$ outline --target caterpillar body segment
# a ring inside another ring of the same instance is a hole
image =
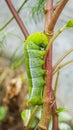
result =
[[[42,95],[43,87],[45,83],[45,78],[44,80],[45,74],[45,70],[41,67],[44,65],[44,61],[45,49],[48,43],[48,39],[46,35],[44,33],[38,32],[34,34],[32,34],[30,35],[25,42],[24,47],[25,61],[27,74],[28,78],[29,86],[30,96],[28,102],[34,105],[39,104],[43,103],[42,102]]]

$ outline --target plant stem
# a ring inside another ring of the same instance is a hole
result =
[[[53,91],[53,96],[55,102],[54,103],[52,109],[53,122],[53,125],[52,130],[58,130],[58,115],[56,111],[57,109],[56,101],[55,100],[56,100],[54,92]]]
[[[31,116],[25,129],[26,130],[28,130],[30,127],[35,116],[38,109],[38,106],[36,105],[32,113],[31,112]]]
[[[66,29],[66,25],[65,25],[55,33],[49,42],[49,43],[46,49],[46,54],[47,52],[54,41],[60,34],[62,32],[64,32],[62,31]],[[48,33],[48,35],[49,35],[49,34]]]
[[[53,68],[53,73],[55,71],[59,64],[63,61],[65,57],[69,55],[73,50],[73,48],[72,48],[69,50],[60,58],[59,59],[55,64]]]
[[[59,70],[58,70],[56,79],[54,89],[55,95],[57,90],[58,86],[59,76],[60,73]]]
[[[58,69],[57,67],[53,73],[53,75],[58,71],[69,64],[73,62],[73,59],[66,62],[67,63],[61,64],[59,67],[58,65]]]
[[[5,0],[12,13],[18,24],[23,33],[25,37],[26,38],[27,38],[29,34],[26,28],[21,19],[13,5],[11,1],[12,0]]]
[[[46,70],[47,71],[45,81],[46,79],[46,85],[44,86],[43,101],[43,109],[40,122],[39,121],[38,128],[40,130],[48,130],[49,122],[50,122],[51,110],[51,106],[50,108],[51,104],[51,100],[52,96],[51,98],[52,94],[52,77],[51,72],[52,74],[52,46],[51,46],[45,57],[45,63],[44,67]],[[53,32],[53,30],[48,30],[48,25],[51,21],[52,16],[53,12],[53,0],[47,0],[46,5],[44,11],[45,9],[46,14],[44,15],[46,15],[45,20],[45,29],[44,29],[46,34],[49,32]],[[50,38],[50,40],[52,36],[51,34]]]
[[[14,16],[13,16],[8,20],[0,27],[0,31],[2,31],[6,26],[7,28],[7,26],[14,18]],[[23,2],[17,11],[18,14],[22,8],[27,1],[28,0],[24,0]]]
[[[50,119],[51,111],[51,100],[53,105],[52,107],[53,122],[53,126],[52,130],[58,130],[58,116],[55,112],[57,108],[56,102],[53,104],[54,100],[51,98],[55,98],[52,88],[52,47],[51,45],[54,40],[51,38],[54,38],[52,37],[55,24],[60,14],[68,0],[61,0],[60,4],[59,5],[55,11],[54,16],[53,13],[53,0],[47,0],[45,9],[44,9],[45,11],[44,12],[46,13],[45,22],[45,33],[47,34],[51,34],[47,36],[49,36],[49,39],[50,45],[50,47],[48,43],[48,45],[47,52],[46,50],[45,63],[45,68],[47,72],[46,75],[46,84],[44,88],[43,99],[43,109],[40,122],[39,122],[38,126],[39,130],[48,130],[49,123]],[[59,33],[58,36],[60,33],[59,31]],[[52,39],[52,41],[50,40]]]
[[[53,30],[54,27],[63,9],[68,1],[69,0],[60,0],[60,1],[57,7],[54,12],[51,22],[49,25],[48,29],[51,30]]]

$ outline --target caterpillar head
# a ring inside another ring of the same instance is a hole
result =
[[[28,36],[27,41],[31,41],[36,44],[44,48],[48,45],[48,39],[46,35],[44,33],[40,32],[35,32],[37,33],[31,34],[32,35]]]

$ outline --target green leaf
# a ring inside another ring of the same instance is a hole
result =
[[[70,28],[73,27],[73,19],[71,19],[67,22],[66,27]]]
[[[66,121],[64,122],[69,121],[72,119],[72,116],[67,112],[60,112],[59,115],[59,122],[61,122]]]
[[[28,110],[24,110],[21,114],[21,116],[25,125],[26,127],[30,118],[31,112],[31,110],[27,109]]]
[[[7,108],[3,106],[0,106],[0,121],[4,120],[4,119],[6,116],[7,112]]]
[[[25,125],[26,127],[28,123],[31,115],[31,113],[32,109],[31,111],[32,108],[25,110],[21,113],[21,116]],[[35,128],[35,127],[38,123],[38,119],[36,118],[34,118],[33,122],[31,124],[30,128]]]
[[[64,123],[59,123],[59,129],[62,130],[72,130],[70,126],[68,124]]]
[[[36,116],[40,121],[41,116],[42,108],[43,107],[39,106]]]
[[[39,123],[37,118],[34,118],[33,122],[32,122],[30,127],[33,129],[35,129],[35,126],[39,125],[37,124]]]
[[[58,113],[66,111],[66,109],[64,108],[59,108],[57,109],[57,113]]]
[[[45,4],[45,0],[35,0],[34,4],[31,4],[30,7],[30,11],[31,17],[33,17],[36,23],[37,21],[38,23],[38,18],[40,20],[43,15],[43,9]],[[32,6],[31,7],[31,5],[32,5]]]
[[[63,123],[71,120],[72,120],[72,118],[68,113],[63,111],[64,112],[60,112],[58,118],[59,116],[59,123],[58,121],[59,125],[59,130],[72,130],[70,126],[66,123]],[[51,116],[49,127],[48,130],[52,130],[52,127],[53,121]]]

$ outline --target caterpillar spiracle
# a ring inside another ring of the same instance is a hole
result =
[[[42,95],[43,87],[45,83],[45,78],[44,80],[45,75],[45,71],[42,66],[43,66],[44,62],[44,60],[45,50],[48,43],[48,39],[46,35],[44,33],[40,32],[35,32],[37,33],[32,34],[29,36],[28,37],[25,42],[24,45],[24,50],[25,60],[26,70],[28,78],[29,87],[30,95],[28,102],[34,105],[39,104],[41,104],[42,100]]]

